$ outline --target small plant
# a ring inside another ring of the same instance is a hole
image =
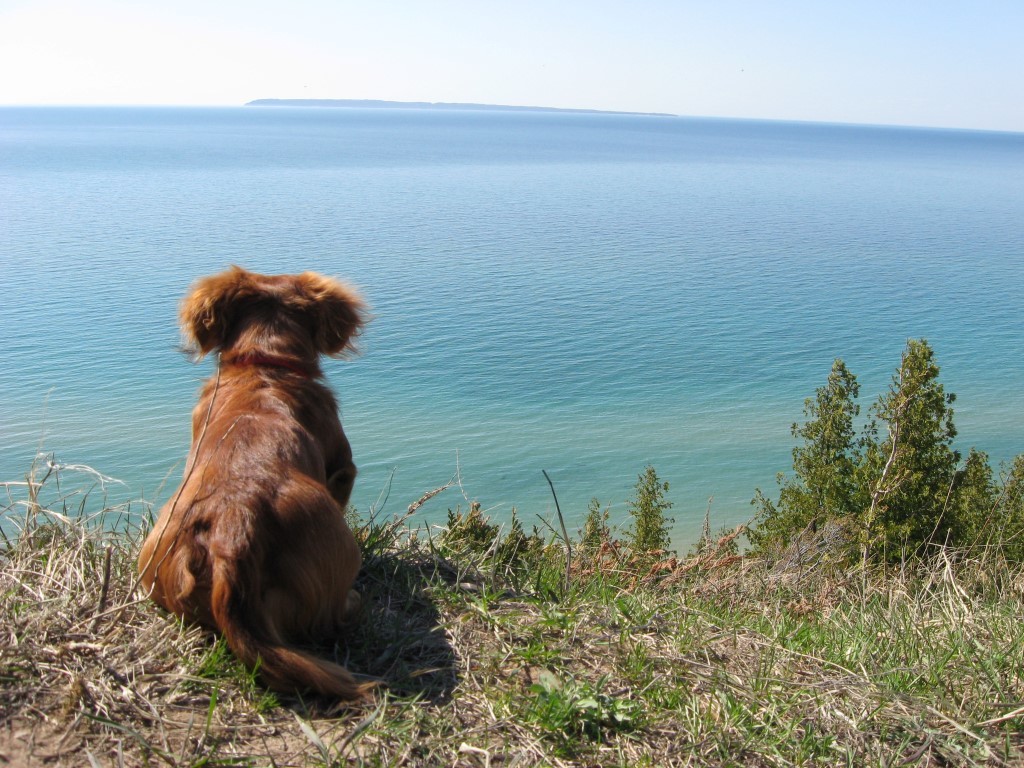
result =
[[[535,528],[531,534],[526,534],[513,509],[508,532],[499,542],[495,550],[495,563],[507,569],[514,570],[520,570],[524,564],[534,564],[544,548],[544,543]]]
[[[537,682],[529,687],[530,696],[523,714],[525,719],[539,726],[567,757],[578,752],[580,738],[590,741],[601,741],[606,731],[628,731],[638,727],[639,707],[633,700],[603,693],[604,678],[596,686],[572,679],[562,680],[549,671],[542,671]]]
[[[549,549],[535,528],[529,535],[525,532],[513,509],[507,533],[503,533],[505,526],[491,522],[482,512],[479,502],[472,502],[468,513],[448,510],[448,523],[436,540],[439,550],[453,558],[474,560],[474,567],[490,574],[495,578],[508,580],[516,589],[529,580],[538,578],[548,565],[546,555]]]
[[[245,666],[229,649],[223,637],[217,637],[207,652],[198,659],[193,673],[196,679],[187,686],[197,691],[207,688],[214,704],[217,696],[217,688],[229,681],[235,684],[244,695],[253,701],[256,711],[263,713],[268,712],[280,706],[280,702],[276,694],[261,684],[258,677],[259,665],[252,669]]]
[[[669,526],[675,521],[664,514],[672,507],[672,503],[664,497],[669,488],[668,482],[661,481],[652,465],[648,465],[638,478],[635,488],[635,498],[629,502],[629,510],[633,523],[628,535],[631,550],[635,558],[642,562],[658,559],[669,552],[671,541]]]
[[[483,513],[479,502],[475,501],[470,504],[470,510],[463,514],[459,508],[448,510],[448,522],[438,539],[439,547],[454,553],[468,553],[483,554],[490,551],[500,533],[500,526],[491,522]]]
[[[582,530],[580,532],[580,549],[585,553],[590,554],[600,550],[603,545],[611,541],[611,529],[609,523],[610,511],[609,507],[602,510],[600,503],[597,498],[592,498],[590,502]]]

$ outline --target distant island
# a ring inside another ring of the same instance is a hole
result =
[[[549,113],[599,114],[665,117],[676,117],[676,115],[665,113],[636,112],[562,108],[464,103],[424,102],[410,102],[375,100],[345,99],[258,99],[247,103],[243,106],[270,107],[312,107],[345,108],[401,109],[503,111]]]

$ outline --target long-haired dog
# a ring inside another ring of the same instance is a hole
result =
[[[141,582],[155,601],[170,612],[221,632],[230,648],[244,663],[256,667],[269,688],[284,692],[308,691],[336,699],[357,699],[371,686],[359,683],[344,667],[297,649],[295,643],[334,637],[358,607],[359,597],[351,588],[361,563],[360,550],[344,516],[356,474],[351,449],[340,424],[335,398],[321,380],[320,355],[338,355],[350,349],[364,321],[364,304],[353,288],[317,274],[265,276],[236,267],[199,281],[184,300],[180,312],[184,335],[199,357],[219,349],[219,370],[203,387],[192,417],[192,443],[181,486],[163,508],[139,555]]]

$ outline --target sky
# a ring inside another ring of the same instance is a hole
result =
[[[181,0],[0,0],[0,105],[239,105],[257,98],[322,98],[462,102],[673,113],[682,115],[881,124],[1024,131],[1024,3],[1020,0],[583,0]]]

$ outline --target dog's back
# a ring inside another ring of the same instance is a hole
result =
[[[333,698],[355,699],[366,691],[345,668],[296,649],[292,643],[334,636],[359,602],[351,587],[361,562],[358,546],[343,517],[356,472],[331,392],[320,382],[319,355],[345,352],[363,322],[363,305],[357,294],[342,284],[314,274],[267,277],[237,269],[200,281],[181,307],[184,332],[201,355],[220,349],[219,372],[205,385],[193,414],[193,441],[181,486],[165,505],[139,556],[142,582],[157,603],[176,614],[222,632],[230,648],[247,664],[257,666],[268,686],[281,691],[309,690]]]

